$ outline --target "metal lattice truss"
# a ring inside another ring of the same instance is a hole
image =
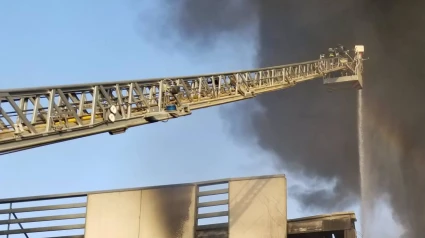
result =
[[[8,153],[20,150],[106,132],[113,134],[124,132],[127,128],[154,122],[166,120],[191,114],[191,110],[204,108],[250,98],[262,93],[288,88],[302,81],[323,77],[329,73],[340,72],[352,73],[356,63],[346,58],[330,58],[296,64],[245,71],[194,76],[147,80],[84,84],[24,89],[0,90],[0,153]]]

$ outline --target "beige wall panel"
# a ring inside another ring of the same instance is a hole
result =
[[[140,191],[130,191],[126,192],[118,192],[97,194],[89,195],[88,198],[86,223],[85,238],[138,238],[139,228],[141,196],[142,192]]]
[[[186,186],[180,186],[142,190],[142,196],[140,224],[140,233],[139,238],[194,238],[195,210],[195,186],[191,185]]]
[[[229,238],[286,238],[287,220],[287,208],[286,177],[274,177],[276,178],[242,180],[230,181],[229,186]]]

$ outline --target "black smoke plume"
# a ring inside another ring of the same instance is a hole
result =
[[[407,1],[385,0],[244,0],[162,0],[171,6],[167,16],[167,30],[174,29],[188,42],[208,44],[219,35],[241,32],[253,26],[257,27],[258,50],[257,55],[258,66],[268,66],[314,59],[323,51],[340,43],[349,46],[365,44],[366,54],[372,58],[365,65],[365,88],[363,92],[366,110],[366,123],[368,127],[368,153],[379,193],[388,195],[395,217],[406,229],[405,237],[417,238],[421,236],[421,225],[425,224],[425,138],[425,108],[422,104],[425,100],[425,68],[423,64],[425,53],[425,18],[423,12],[425,1],[417,0]],[[306,207],[320,207],[328,211],[351,204],[359,197],[359,176],[357,130],[357,91],[327,93],[319,79],[284,91],[261,96],[255,99],[264,109],[261,116],[245,107],[238,112],[244,115],[245,136],[250,135],[259,137],[259,146],[277,154],[283,167],[311,177],[326,180],[337,180],[336,185],[331,193],[324,190],[297,193],[300,202]]]

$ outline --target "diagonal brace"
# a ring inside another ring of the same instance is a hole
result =
[[[18,223],[19,226],[23,231],[24,229],[21,223]],[[15,219],[18,219],[17,215],[14,213],[11,214],[13,215]],[[30,238],[29,237],[27,233],[22,233],[24,234],[26,238]]]
[[[62,101],[71,113],[73,117],[74,117],[79,125],[82,125],[83,123],[81,119],[77,114],[73,107],[72,107],[62,91],[63,90],[57,89],[57,91],[59,95],[62,100]]]
[[[19,117],[22,121],[28,128],[33,134],[37,133],[36,129],[33,126],[16,103],[12,97],[6,97],[7,100],[12,107],[18,115]]]

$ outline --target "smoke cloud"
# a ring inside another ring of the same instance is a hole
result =
[[[176,29],[181,37],[193,43],[209,44],[219,35],[244,31],[254,25],[258,26],[258,66],[268,66],[314,59],[323,51],[340,43],[350,47],[356,44],[365,44],[366,54],[372,58],[365,65],[365,88],[363,92],[366,110],[367,140],[367,150],[374,179],[374,186],[379,194],[388,195],[395,217],[406,229],[405,237],[416,238],[421,237],[421,225],[425,223],[425,172],[425,108],[422,104],[425,100],[425,69],[422,65],[425,51],[425,19],[422,12],[425,7],[425,1],[416,0],[403,3],[395,0],[343,0],[339,1],[327,0],[266,0],[203,0],[162,1],[173,6],[168,14],[168,29]],[[294,190],[296,196],[304,207],[314,207],[329,210],[350,205],[357,201],[360,191],[357,140],[357,91],[326,92],[319,79],[284,91],[260,96],[255,99],[263,108],[261,116],[247,107],[234,108],[243,116],[244,135],[259,137],[258,146],[277,155],[280,165],[291,171],[298,171],[302,175],[327,181],[337,181],[331,192],[324,190],[303,191],[298,189]]]

